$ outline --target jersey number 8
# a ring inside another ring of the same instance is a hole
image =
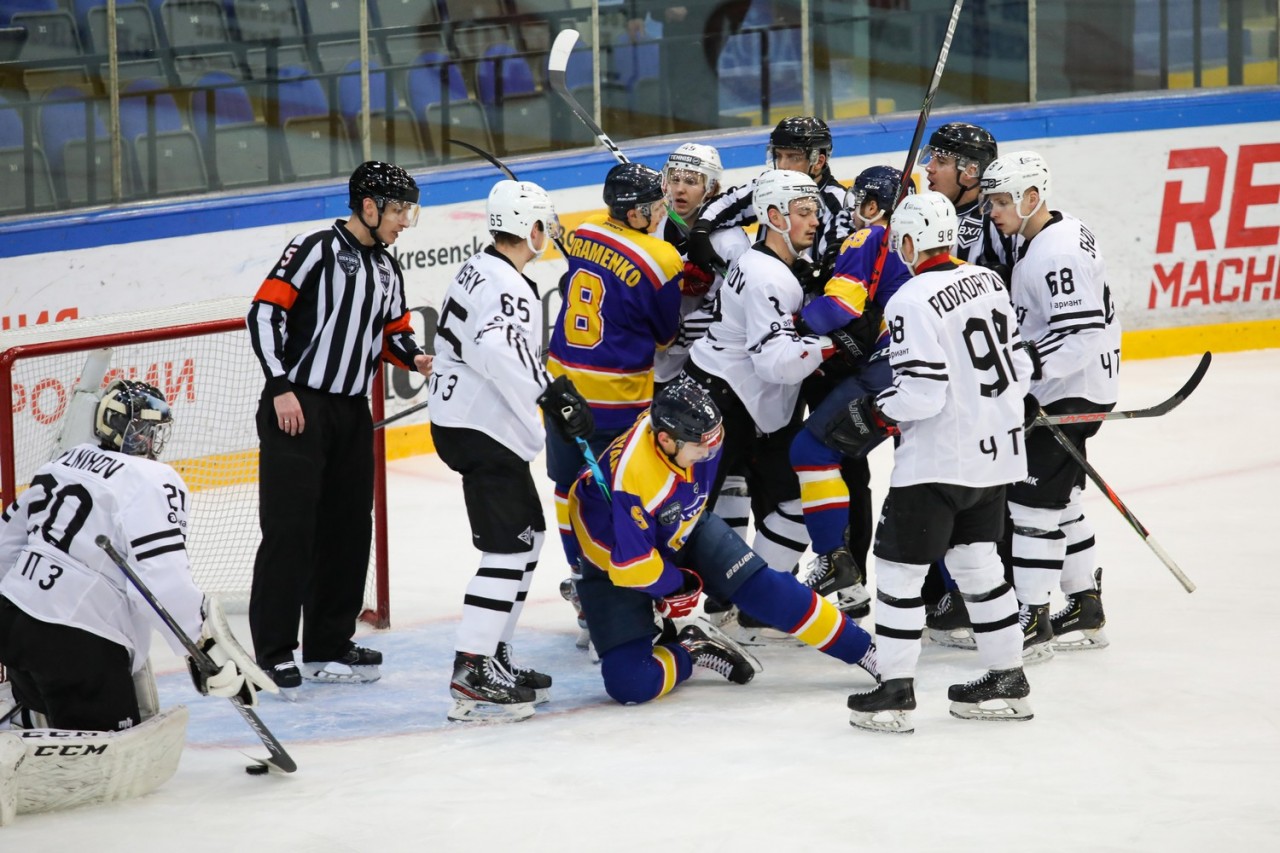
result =
[[[602,279],[596,274],[580,269],[573,275],[566,290],[567,305],[564,315],[563,328],[566,341],[571,345],[584,348],[593,348],[600,343],[604,335],[602,309],[604,286]]]

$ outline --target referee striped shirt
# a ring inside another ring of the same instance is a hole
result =
[[[271,397],[287,391],[294,385],[342,396],[369,396],[379,357],[411,371],[415,356],[423,353],[414,340],[407,311],[402,271],[391,253],[384,249],[362,245],[346,228],[344,220],[337,220],[332,226],[295,237],[257,293],[246,320],[253,347],[267,378],[266,389]]]
[[[811,260],[816,264],[830,252],[833,257],[851,230],[851,217],[845,206],[846,189],[832,174],[829,168],[824,168],[822,174],[815,182],[818,186],[822,205],[819,211],[820,227],[809,253]],[[749,184],[732,188],[708,203],[699,217],[700,222],[708,223],[712,231],[733,226],[745,226],[756,222],[757,218],[753,205],[754,180]]]

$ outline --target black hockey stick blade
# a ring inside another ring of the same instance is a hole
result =
[[[1070,424],[1089,423],[1103,421],[1158,417],[1168,413],[1180,405],[1198,386],[1205,375],[1211,362],[1211,352],[1205,352],[1192,375],[1176,393],[1157,405],[1142,409],[1104,412],[1094,412],[1044,416],[1044,421],[1051,424]]]
[[[1129,509],[1079,450],[1057,425],[1048,420],[1042,409],[1035,421],[1036,425],[1050,430],[1054,437],[1068,454],[1080,465],[1086,474],[1099,488],[1135,531],[1152,550],[1188,593],[1195,592],[1196,586],[1177,564],[1164,548],[1157,543],[1148,530]]]
[[[215,674],[221,669],[186,633],[105,535],[98,535],[94,541],[118,567],[176,637],[201,670],[207,674]],[[268,759],[254,759],[284,773],[292,773],[297,769],[297,765],[252,709],[246,706],[236,697],[231,697],[230,701],[271,754]]]
[[[402,419],[416,412],[428,407],[429,401],[423,401],[402,411],[378,421],[373,424],[373,429],[381,429],[394,422]]]

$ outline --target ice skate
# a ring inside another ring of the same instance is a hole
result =
[[[935,606],[926,612],[926,624],[927,634],[931,642],[939,645],[969,650],[977,649],[966,605],[959,591],[954,590],[946,592]]]
[[[735,607],[735,620],[727,623],[721,628],[725,633],[735,639],[741,646],[755,647],[769,645],[788,644],[803,645],[802,641],[785,631],[774,627],[743,612]]]
[[[916,709],[913,678],[888,679],[873,690],[849,695],[846,706],[851,710],[850,725],[864,730],[895,734],[909,734],[915,730],[909,712]]]
[[[733,683],[748,684],[763,668],[758,660],[728,636],[703,618],[687,625],[680,631],[679,642],[690,654],[695,666],[710,669]]]
[[[1053,645],[1056,651],[1072,651],[1104,648],[1110,644],[1103,630],[1106,621],[1101,598],[1101,567],[1095,571],[1095,588],[1067,596],[1066,606],[1052,615],[1050,620],[1054,635]]]
[[[963,719],[1002,721],[1020,721],[1033,719],[1033,713],[1026,698],[1029,694],[1029,685],[1021,667],[1004,670],[991,670],[975,680],[963,684],[953,685],[948,689],[948,697],[951,701],[950,712],[952,716]]]
[[[1019,622],[1024,634],[1022,658],[1024,665],[1030,665],[1050,660],[1054,654],[1054,634],[1051,624],[1048,604],[1034,606],[1022,604],[1019,613]]]
[[[535,705],[541,705],[549,701],[549,691],[553,680],[551,676],[529,668],[520,667],[512,662],[510,643],[499,642],[496,656],[499,662],[512,677],[516,685],[534,690],[535,694]]]
[[[731,603],[718,601],[708,596],[703,600],[703,610],[706,620],[716,627],[727,631],[739,618],[739,609]]]
[[[302,682],[302,676],[296,663],[292,659],[272,666],[262,667],[272,679],[279,689],[279,695],[289,701],[297,701],[298,695]]]
[[[328,683],[360,684],[376,682],[380,677],[380,666],[383,660],[381,652],[352,644],[344,655],[337,659],[328,661],[303,661],[301,668],[301,675],[305,680]]]
[[[858,565],[848,548],[843,545],[833,550],[818,556],[810,563],[807,574],[803,581],[804,585],[814,590],[821,596],[836,595],[835,606],[852,619],[860,619],[870,614],[870,595],[865,586],[865,575]]]
[[[455,704],[447,716],[449,720],[460,722],[511,722],[525,720],[533,715],[536,693],[534,689],[517,685],[514,678],[496,658],[472,653],[456,652],[450,691]]]
[[[587,649],[590,644],[590,637],[586,621],[576,589],[576,578],[571,576],[562,580],[559,588],[561,596],[574,607],[579,631],[575,642],[576,648]]]

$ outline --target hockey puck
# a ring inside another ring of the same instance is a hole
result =
[[[259,764],[246,765],[245,772],[250,775],[263,775],[269,773],[269,767],[265,764]]]

